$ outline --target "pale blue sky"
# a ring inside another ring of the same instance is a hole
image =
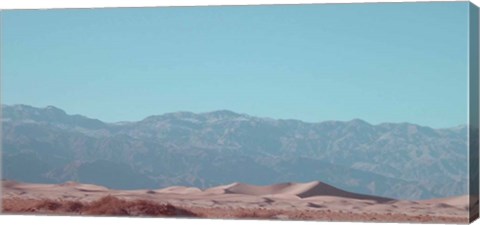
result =
[[[147,116],[177,111],[204,112],[225,109],[257,116],[287,119],[291,118],[312,122],[360,118],[374,124],[385,122],[407,122],[436,127],[449,127],[467,123],[468,2],[448,3],[329,4],[284,6],[200,7],[139,8],[125,9],[37,10],[7,11],[1,12],[1,44],[2,100],[4,104],[27,104],[40,107],[54,105],[73,114],[80,114],[110,122],[140,120]]]

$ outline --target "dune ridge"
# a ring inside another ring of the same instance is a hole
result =
[[[241,183],[235,183],[228,185],[225,189],[225,193],[238,194],[252,195],[256,196],[271,195],[282,197],[280,196],[296,196],[300,198],[306,198],[318,196],[328,196],[348,198],[354,199],[358,199],[371,200],[379,202],[384,202],[393,201],[394,199],[368,195],[358,194],[341,190],[325,183],[318,181],[303,183],[283,183],[265,186],[258,186]]]
[[[177,186],[174,186],[166,188],[157,190],[156,191],[156,192],[161,193],[169,193],[186,194],[198,193],[202,192],[202,190],[198,188],[192,187]]]

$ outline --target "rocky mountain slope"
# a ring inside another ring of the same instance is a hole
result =
[[[296,120],[278,120],[254,117],[225,110],[199,114],[180,112],[148,117],[138,122],[108,123],[78,115],[70,115],[55,107],[37,108],[25,105],[2,105],[2,136],[3,178],[27,182],[63,182],[71,180],[86,183],[92,183],[118,189],[159,188],[175,185],[193,186],[204,188],[235,182],[241,182],[262,185],[285,182],[304,182],[319,180],[351,192],[404,199],[424,199],[467,194],[467,126],[462,126],[446,129],[437,129],[406,123],[387,123],[373,125],[361,120],[308,123]]]

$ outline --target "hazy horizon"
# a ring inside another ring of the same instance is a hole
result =
[[[466,12],[469,2],[444,2],[440,3],[339,4],[255,6],[186,7],[1,11],[1,44],[2,104],[52,105],[67,111],[108,122],[138,121],[148,116],[180,111],[207,112],[225,109],[254,116],[281,119],[296,119],[308,122],[317,122],[333,120],[346,121],[358,118],[373,124],[407,122],[435,128],[453,127],[467,123],[468,57],[468,18]]]

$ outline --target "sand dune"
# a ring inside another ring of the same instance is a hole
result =
[[[198,217],[217,218],[252,218],[275,219],[354,221],[426,222],[463,223],[468,223],[468,196],[459,196],[447,198],[416,201],[397,200],[348,192],[318,181],[306,183],[284,183],[265,186],[258,186],[241,183],[234,183],[202,190],[192,187],[175,186],[156,190],[112,190],[98,185],[69,182],[62,184],[33,184],[10,181],[2,181],[2,187],[3,211],[9,213],[77,214],[86,214],[94,212],[105,212],[103,215],[176,216],[165,212],[182,212],[182,215],[194,215]],[[109,210],[109,204],[118,204],[122,205],[126,208],[116,207],[115,211]],[[148,206],[156,210],[148,210]]]
[[[203,191],[199,188],[191,187],[175,186],[171,186],[173,187],[170,187],[158,190],[156,192],[161,193],[165,193],[182,194],[186,194],[199,193]]]
[[[102,186],[90,184],[83,184],[75,182],[68,182],[61,184],[58,186],[69,187],[70,187],[80,191],[91,192],[105,192],[109,190],[108,188]]]
[[[272,195],[280,197],[293,196],[297,196],[300,198],[305,198],[319,196],[331,196],[348,198],[353,199],[360,199],[371,200],[379,202],[386,202],[394,200],[392,199],[380,197],[358,194],[345,191],[339,189],[324,183],[317,181],[313,182],[305,183],[284,183],[266,186],[257,186],[240,183],[235,183],[225,188],[225,193],[229,193],[251,195],[259,196],[268,195]]]

